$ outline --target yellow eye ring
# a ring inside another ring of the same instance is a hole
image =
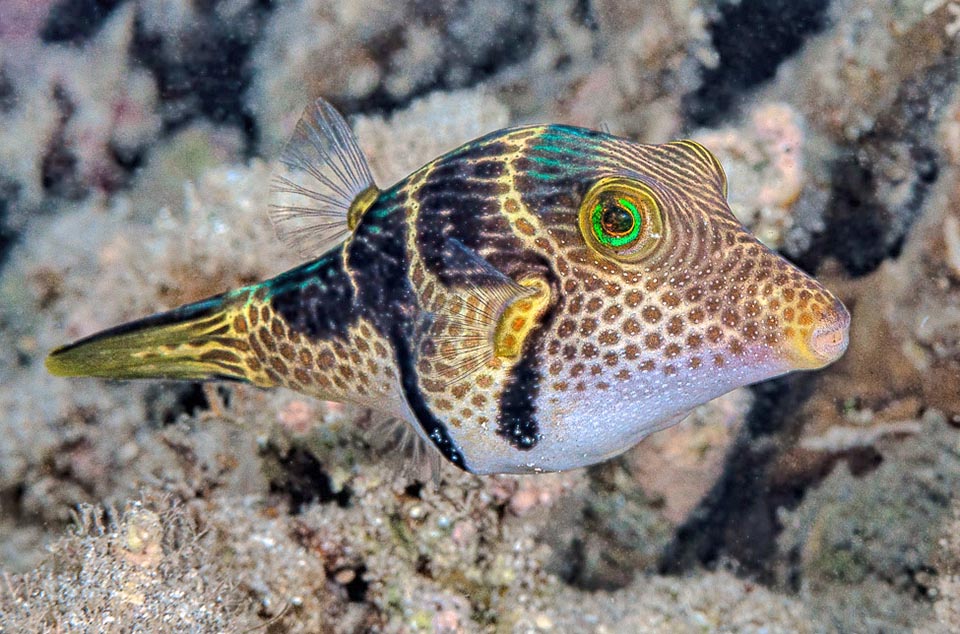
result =
[[[658,244],[663,233],[663,221],[660,206],[653,191],[641,182],[619,177],[608,177],[600,180],[589,189],[583,198],[579,211],[579,223],[582,235],[592,249],[606,256],[622,260],[635,260],[649,254]]]

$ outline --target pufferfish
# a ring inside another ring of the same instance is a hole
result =
[[[690,139],[651,146],[583,128],[560,125],[514,127],[487,134],[433,160],[389,188],[378,188],[348,123],[322,99],[304,112],[272,178],[269,211],[281,239],[311,260],[268,280],[104,331],[53,351],[45,364],[59,376],[244,381],[262,387],[282,386],[327,400],[355,403],[406,421],[424,441],[457,467],[478,474],[560,471],[594,464],[624,452],[650,433],[677,423],[694,407],[738,387],[796,370],[822,368],[842,355],[848,343],[849,312],[832,293],[759,242],[736,220],[727,203],[727,179],[716,157]]]

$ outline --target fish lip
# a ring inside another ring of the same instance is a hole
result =
[[[850,314],[842,304],[834,312],[833,318],[829,322],[814,329],[810,336],[809,347],[816,357],[826,363],[833,362],[843,355],[849,344]]]

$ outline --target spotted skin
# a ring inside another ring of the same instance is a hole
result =
[[[198,377],[242,379],[261,386],[283,386],[327,399],[354,402],[407,420],[453,464],[477,473],[559,470],[592,464],[622,452],[648,434],[676,422],[693,407],[734,388],[793,370],[822,367],[844,352],[849,315],[832,293],[755,240],[729,212],[723,168],[703,146],[688,141],[646,146],[598,132],[563,126],[533,126],[494,132],[436,159],[375,197],[343,244],[317,259],[270,280],[168,313],[170,323],[186,323],[193,334],[162,353],[173,356],[188,348],[199,360]],[[609,178],[637,184],[655,200],[662,228],[642,258],[620,258],[598,251],[585,238],[579,219],[584,196],[592,186]]]
[[[516,362],[493,359],[470,380],[446,385],[427,381],[429,367],[422,367],[421,388],[433,410],[445,417],[462,445],[479,446],[490,471],[551,468],[570,459],[564,454],[575,445],[586,464],[616,454],[653,429],[670,423],[701,401],[741,385],[793,369],[823,365],[807,348],[814,329],[826,323],[845,330],[847,312],[831,293],[754,239],[730,212],[725,200],[726,181],[719,163],[698,144],[682,142],[657,146],[638,145],[594,132],[558,126],[544,126],[499,133],[467,145],[427,166],[410,178],[407,215],[416,232],[408,233],[409,275],[420,301],[429,300],[440,288],[457,293],[455,270],[434,255],[441,237],[458,239],[512,279],[541,276],[551,287],[554,300]],[[602,176],[625,176],[649,183],[664,203],[668,231],[654,253],[642,262],[625,264],[601,257],[584,242],[577,225],[580,201],[587,188]],[[643,416],[643,405],[666,412],[652,429],[609,424],[611,410],[625,418]],[[576,423],[596,425],[598,432],[581,433]],[[569,441],[581,435],[583,444]]]

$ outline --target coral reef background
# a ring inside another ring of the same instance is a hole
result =
[[[369,0],[2,0],[0,21],[0,632],[68,631],[329,632],[960,632],[960,2],[937,0],[614,0],[381,2]],[[380,183],[388,183],[465,140],[512,123],[563,121],[650,142],[690,136],[713,148],[728,171],[732,209],[764,241],[838,291],[853,314],[850,350],[842,361],[822,372],[794,375],[730,393],[606,465],[559,475],[479,478],[443,467],[438,487],[403,465],[411,460],[373,441],[383,423],[368,411],[240,386],[65,381],[47,376],[41,360],[52,346],[107,326],[272,275],[297,263],[274,237],[264,210],[269,164],[306,103],[322,94],[350,117]]]

